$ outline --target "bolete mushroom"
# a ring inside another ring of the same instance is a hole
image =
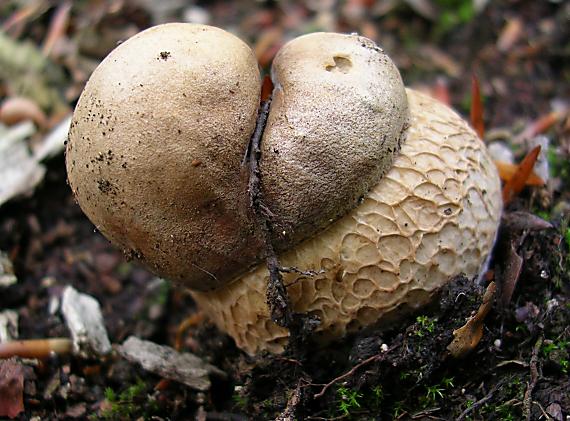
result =
[[[427,303],[438,288],[460,272],[475,278],[486,262],[495,237],[502,205],[498,174],[482,142],[458,115],[441,103],[405,87],[392,61],[372,41],[357,35],[318,33],[299,37],[284,46],[273,61],[272,77],[275,88],[261,145],[260,172],[264,211],[272,222],[273,242],[283,265],[316,272],[312,277],[296,272],[283,274],[294,311],[320,317],[316,334],[328,339],[381,322]],[[69,136],[66,160],[70,185],[81,207],[101,232],[130,255],[136,256],[156,273],[189,288],[203,310],[247,352],[283,351],[289,331],[272,323],[265,297],[268,269],[261,262],[267,251],[249,200],[247,170],[242,163],[255,127],[259,104],[260,76],[252,51],[238,38],[217,28],[191,24],[165,24],[145,30],[114,49],[93,73],[78,103]]]

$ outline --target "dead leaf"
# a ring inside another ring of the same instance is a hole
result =
[[[481,98],[480,91],[479,81],[476,75],[472,75],[471,94],[471,111],[470,113],[471,123],[476,132],[481,139],[484,139],[485,130],[484,126],[483,115],[483,106]]]
[[[514,143],[519,143],[527,139],[530,139],[534,137],[539,134],[545,133],[560,120],[561,120],[567,111],[568,110],[564,109],[560,111],[553,111],[547,114],[540,117],[535,120],[525,128],[525,130],[518,135]]]
[[[421,48],[418,52],[423,58],[427,60],[431,63],[436,67],[446,72],[448,76],[455,77],[459,77],[463,70],[458,62],[449,55],[440,49],[428,44]]]
[[[501,284],[501,295],[500,300],[503,307],[507,306],[511,300],[522,269],[523,259],[518,254],[515,249],[513,242],[511,241],[506,257],[505,268]]]
[[[520,163],[517,170],[511,179],[504,185],[502,194],[504,204],[509,203],[511,199],[523,190],[532,171],[541,149],[540,144],[530,151]]]
[[[431,96],[435,98],[445,104],[449,106],[451,105],[451,96],[449,90],[447,81],[441,77],[437,79],[435,84],[431,90]]]
[[[461,358],[465,356],[473,350],[477,346],[481,339],[483,334],[483,324],[485,318],[492,308],[496,290],[496,284],[493,282],[488,286],[484,295],[483,300],[476,314],[467,321],[465,325],[453,332],[454,338],[447,348],[451,355],[456,358]]]
[[[24,375],[24,371],[22,365],[13,358],[1,361],[0,362],[0,416],[7,416],[10,418],[14,418],[24,411],[23,397]]]
[[[34,0],[23,5],[10,16],[2,25],[2,31],[10,35],[14,38],[18,38],[25,28],[26,24],[38,18],[50,8],[50,4],[42,0]]]
[[[533,214],[525,211],[515,211],[511,212],[507,212],[503,214],[501,223],[508,232],[515,231],[529,230],[538,231],[553,228],[552,224]]]
[[[509,182],[513,177],[517,171],[520,166],[502,161],[494,161],[499,173],[500,178],[505,182]],[[542,186],[545,184],[544,180],[540,177],[532,170],[526,182],[526,186]]]
[[[506,24],[502,30],[497,41],[497,49],[502,52],[508,51],[511,47],[517,43],[523,33],[524,28],[523,23],[521,19],[517,17],[509,19]]]

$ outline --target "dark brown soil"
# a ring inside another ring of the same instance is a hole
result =
[[[499,286],[498,299],[485,322],[483,338],[474,351],[460,360],[450,357],[446,349],[455,331],[478,309],[484,289],[459,276],[442,291],[437,304],[388,331],[370,330],[321,350],[309,340],[283,356],[262,355],[252,359],[238,350],[230,339],[204,320],[185,333],[181,348],[196,353],[229,373],[229,380],[215,380],[209,393],[199,393],[177,383],[162,380],[114,355],[105,360],[59,356],[40,363],[24,361],[24,410],[15,419],[195,419],[204,420],[281,419],[464,420],[566,420],[570,415],[570,254],[570,203],[570,118],[566,111],[542,131],[549,140],[550,179],[546,188],[527,188],[504,210],[504,218],[487,278]],[[519,133],[569,100],[570,5],[564,2],[524,0],[490,2],[480,14],[463,19],[457,7],[449,6],[431,20],[421,10],[402,5],[385,12],[378,1],[339,1],[332,9],[319,12],[303,2],[197,2],[201,5],[171,9],[171,20],[182,19],[183,12],[206,13],[213,25],[236,29],[256,48],[264,68],[279,45],[297,34],[318,29],[360,33],[375,38],[396,61],[407,84],[422,87],[439,96],[449,95],[452,106],[468,117],[472,73],[476,73],[481,83],[488,137],[503,137],[521,159],[529,148]],[[67,284],[95,297],[101,305],[111,343],[120,344],[131,334],[173,347],[178,326],[197,310],[189,294],[158,280],[135,262],[128,261],[97,232],[76,205],[67,186],[63,156],[49,161],[46,178],[32,196],[14,200],[0,208],[0,247],[14,263],[18,284],[0,290],[0,310],[13,309],[18,313],[20,338],[66,337],[70,335],[60,314],[49,310]],[[108,1],[108,6],[92,0],[74,3],[66,32],[69,42],[80,46],[77,57],[100,60],[118,40],[151,24],[163,12],[131,2]],[[58,8],[51,7],[27,20],[16,39],[29,39],[40,47]],[[77,63],[67,61],[63,66],[70,81],[66,92],[72,107],[83,81],[72,74]],[[5,23],[18,7],[10,0],[0,8],[0,23]],[[548,219],[553,227],[538,230],[531,213]],[[471,1],[424,0],[426,5],[467,4]],[[513,273],[514,252],[523,259],[520,277]],[[10,83],[0,78],[0,98],[8,96]],[[505,290],[514,285],[513,297],[504,303]],[[460,24],[449,26],[448,19],[465,20]],[[319,26],[331,17],[333,28]],[[92,39],[79,40],[78,33],[88,34]],[[101,190],[113,188],[102,180]],[[168,60],[168,51],[159,58]]]

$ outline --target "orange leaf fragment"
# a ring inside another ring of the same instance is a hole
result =
[[[531,124],[518,136],[524,139],[528,139],[543,133],[547,131],[561,119],[564,113],[554,111],[542,116],[536,120]]]
[[[479,82],[478,78],[474,75],[472,75],[471,94],[471,106],[470,115],[471,123],[476,132],[481,139],[485,138],[484,137],[485,131],[483,117],[483,107],[481,99]]]
[[[268,75],[266,75],[263,80],[263,82],[261,92],[261,102],[268,100],[271,95],[274,86],[271,79]]]
[[[507,251],[506,266],[500,293],[500,302],[505,307],[510,303],[516,286],[520,276],[523,264],[523,258],[518,254],[512,241],[511,240],[509,249]]]
[[[504,184],[502,193],[504,205],[506,204],[515,196],[521,192],[526,185],[537,159],[541,149],[539,144],[528,153],[519,165],[516,171],[510,180]]]
[[[432,89],[431,95],[443,103],[449,106],[451,105],[451,98],[448,86],[445,80],[441,78],[438,78],[435,84]]]
[[[179,352],[183,347],[184,343],[184,334],[189,328],[194,327],[200,324],[204,319],[204,315],[201,311],[191,315],[184,320],[178,327],[176,333],[175,344],[174,348]]]
[[[172,381],[168,379],[163,378],[154,386],[154,390],[161,391],[165,390],[171,385]]]
[[[453,331],[454,338],[447,348],[451,355],[456,358],[461,358],[473,351],[480,341],[483,335],[483,326],[485,318],[492,308],[494,301],[496,290],[496,284],[492,281],[488,286],[483,297],[482,302],[476,314],[469,319],[463,326],[458,329]]]
[[[22,6],[17,10],[3,23],[1,28],[3,32],[9,33],[12,37],[17,38],[23,30],[26,24],[38,17],[42,14],[49,8],[49,4],[47,2],[39,1],[32,1]]]
[[[519,166],[517,165],[502,161],[493,161],[498,170],[500,178],[505,182],[509,182],[515,174]],[[532,170],[526,182],[526,186],[542,186],[545,184],[544,180],[533,171]]]

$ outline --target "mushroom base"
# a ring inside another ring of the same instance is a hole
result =
[[[494,243],[502,206],[499,176],[485,146],[470,127],[452,110],[434,99],[411,90],[407,90],[411,116],[411,124],[401,150],[391,169],[371,191],[358,207],[331,225],[323,232],[280,256],[280,263],[284,266],[322,273],[313,277],[292,273],[283,273],[294,312],[316,315],[321,321],[314,334],[327,341],[381,322],[398,318],[400,308],[409,307],[415,309],[427,304],[437,290],[455,276],[462,273],[475,279],[484,265]],[[289,332],[271,322],[265,296],[268,274],[265,265],[260,265],[227,286],[211,292],[192,292],[202,310],[245,351],[251,355],[264,350],[275,353],[282,352],[287,343]]]

